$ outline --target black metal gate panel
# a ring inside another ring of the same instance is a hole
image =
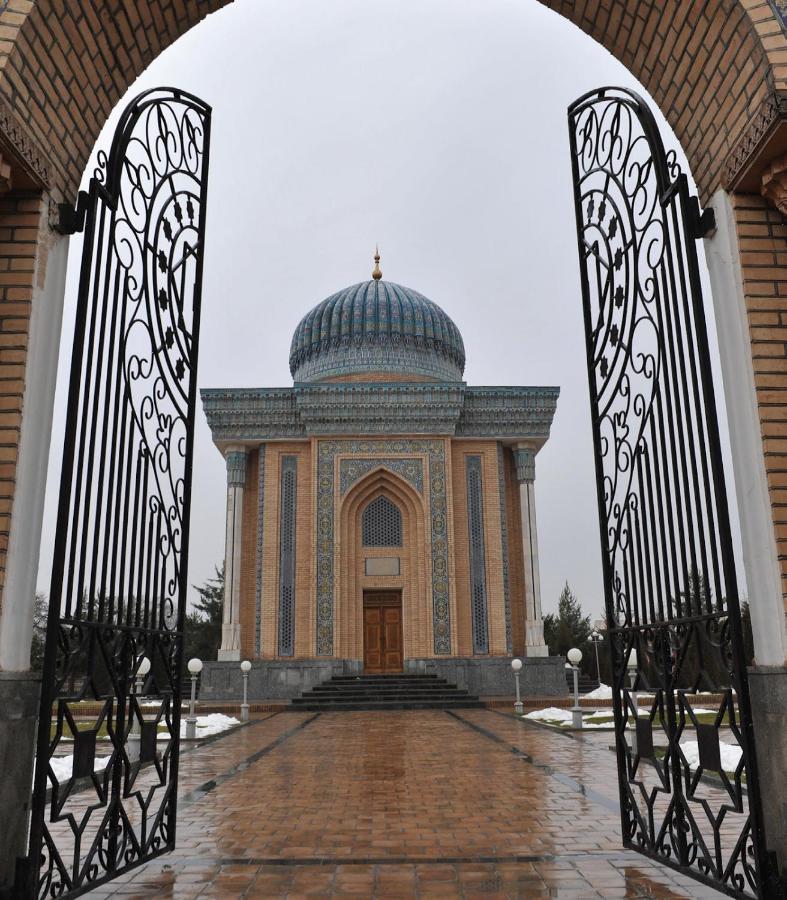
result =
[[[605,88],[583,96],[568,109],[608,628],[612,662],[616,738],[623,844],[736,897],[771,896],[773,870],[765,847],[739,604],[696,244],[713,223],[712,212],[702,214],[673,153],[666,154],[653,116],[641,98],[625,89]]]
[[[182,634],[186,592],[192,456],[211,108],[195,97],[168,87],[142,93],[123,112],[108,157],[102,153],[87,192],[80,193],[77,210],[61,209],[63,230],[85,230],[77,307],[46,643],[28,857],[20,863],[18,884],[24,897],[76,896],[174,847],[180,720]]]

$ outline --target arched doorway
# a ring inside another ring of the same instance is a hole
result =
[[[401,634],[401,647],[396,646],[387,664],[375,657],[370,664],[371,668],[386,671],[403,671],[407,659],[433,654],[431,594],[426,562],[429,557],[430,532],[423,500],[408,482],[381,465],[355,485],[344,499],[339,511],[341,549],[338,564],[344,588],[338,597],[337,620],[339,655],[362,660],[367,668],[370,635],[366,622],[377,640],[377,619],[382,627],[387,614],[392,629],[390,646],[397,644],[396,637]],[[381,647],[379,652],[385,652],[384,635],[380,631]]]

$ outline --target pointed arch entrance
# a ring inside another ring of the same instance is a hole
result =
[[[338,510],[339,532],[337,568],[341,587],[336,598],[336,620],[337,656],[361,661],[369,671],[400,671],[406,667],[406,659],[431,655],[433,646],[431,586],[427,569],[431,539],[426,506],[415,488],[402,477],[381,464],[366,475],[347,492]]]

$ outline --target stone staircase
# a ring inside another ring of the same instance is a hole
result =
[[[291,701],[293,709],[308,711],[321,711],[390,710],[484,708],[482,702],[475,696],[432,674],[399,674],[386,675],[349,675],[335,676],[307,691]]]

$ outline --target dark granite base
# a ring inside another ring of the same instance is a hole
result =
[[[252,668],[249,674],[248,699],[254,701],[289,699],[335,675],[356,674],[362,670],[362,662],[358,660],[299,660],[287,661],[257,660],[252,662]],[[200,700],[239,701],[243,696],[242,676],[239,662],[213,661],[205,662],[201,677]]]
[[[0,808],[2,815],[0,822],[0,893],[13,885],[17,857],[25,856],[30,804],[40,684],[39,677],[28,672],[20,673],[0,672]]]
[[[753,667],[748,670],[755,740],[763,806],[767,848],[776,854],[780,871],[787,874],[787,792],[785,788],[785,774],[787,770],[787,667]]]
[[[405,661],[405,672],[435,674],[479,697],[513,696],[515,692],[515,681],[511,666],[511,659],[506,657],[481,658],[414,659]],[[522,658],[523,665],[520,674],[520,691],[523,699],[529,696],[567,696],[564,657]]]
[[[333,660],[253,661],[249,675],[248,698],[253,701],[290,699],[335,675],[354,675],[363,672],[362,660]],[[449,659],[411,659],[404,662],[404,672],[435,674],[473,694],[481,696],[513,696],[515,689],[510,658]],[[563,696],[567,694],[563,657],[524,658],[520,679],[522,696]],[[200,700],[239,701],[242,696],[242,677],[239,662],[205,662],[201,677]]]

